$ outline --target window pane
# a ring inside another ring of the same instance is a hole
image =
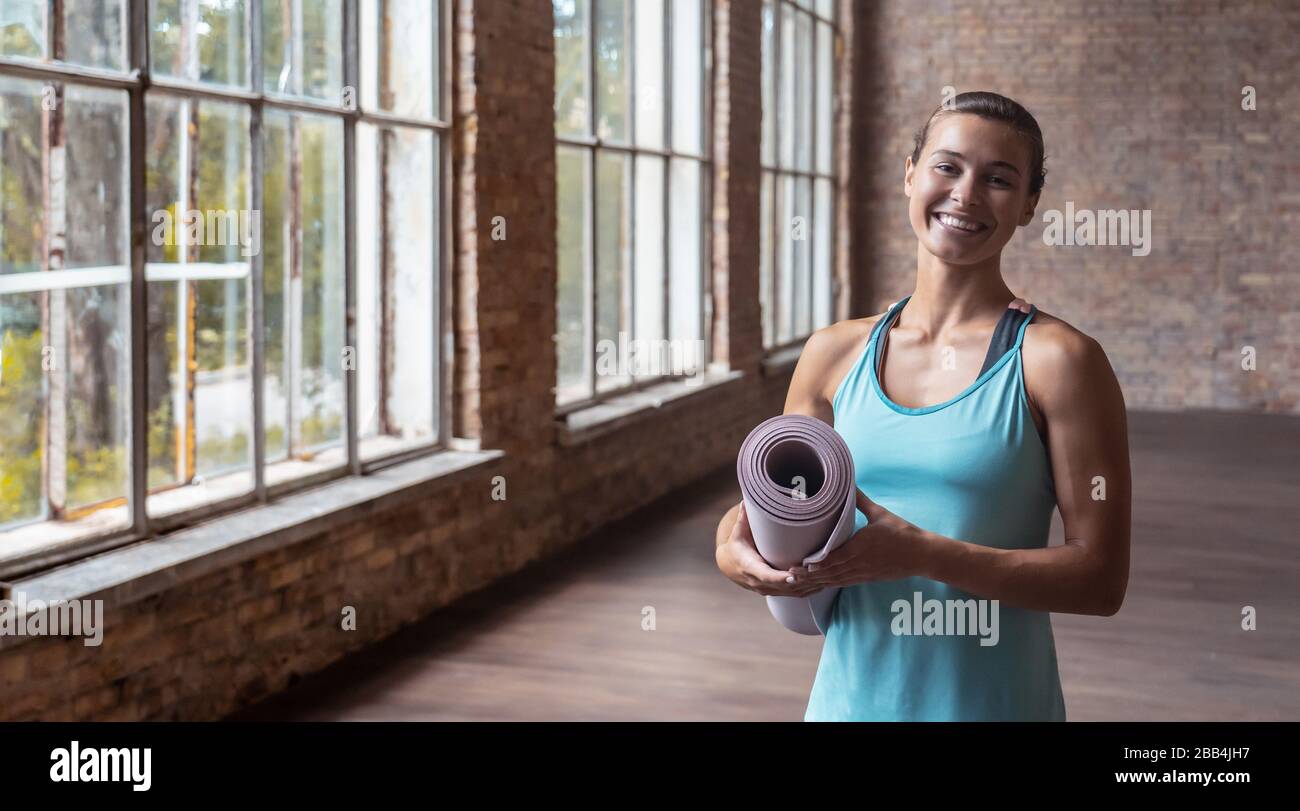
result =
[[[630,204],[630,160],[624,154],[601,150],[597,157],[598,188],[597,231],[597,327],[598,353],[605,353],[618,348],[621,332],[624,343],[630,339],[631,275]],[[597,363],[597,389],[606,390],[631,382],[626,368],[611,369]]]
[[[703,286],[701,208],[701,167],[698,161],[687,159],[672,159],[671,164],[670,191],[670,238],[671,260],[670,264],[671,330],[670,335],[683,358],[695,365],[703,360],[702,352],[694,342],[702,339]]]
[[[63,58],[66,62],[93,67],[123,71],[126,66],[125,42],[126,18],[126,0],[64,0],[65,37]],[[31,0],[27,0],[29,5],[38,5]],[[5,16],[0,11],[0,19]]]
[[[812,166],[813,135],[812,130],[814,103],[812,37],[812,28],[810,18],[807,14],[796,14],[797,27],[796,62],[796,101],[795,168],[806,171],[811,170]]]
[[[673,145],[676,150],[695,155],[702,154],[703,82],[703,58],[705,45],[703,40],[701,0],[674,0],[672,29],[673,35]]]
[[[0,145],[0,274],[36,272],[44,269],[44,237],[46,220],[43,202],[42,133],[44,85],[39,82],[0,76],[0,132],[4,133]]]
[[[31,419],[29,415],[45,415],[47,408],[43,365],[45,340],[41,315],[47,293],[9,293],[0,296],[0,359],[3,383],[0,387],[0,464],[5,474],[0,480],[0,528],[7,528],[15,523],[44,519],[48,513],[48,501],[42,468],[45,457],[45,435],[40,420]]]
[[[363,459],[418,445],[426,445],[434,441],[435,341],[438,269],[437,251],[438,217],[435,181],[436,140],[433,132],[400,128],[378,128],[362,123],[358,128],[358,200],[357,315],[358,427]]]
[[[147,506],[151,514],[161,515],[250,490],[251,484],[251,384],[247,326],[250,285],[249,256],[258,249],[262,234],[249,207],[249,114],[244,106],[211,101],[152,95],[147,99],[147,198],[153,229],[147,249],[149,408],[148,419],[149,487],[154,491]]]
[[[266,115],[264,295],[266,333],[264,394],[267,462],[289,462],[267,468],[268,484],[344,463],[344,380],[343,127],[340,118],[268,110]]]
[[[794,337],[793,315],[795,248],[794,236],[797,223],[795,208],[795,185],[793,176],[779,176],[776,187],[777,197],[778,249],[776,267],[776,342],[784,345]]]
[[[587,16],[590,12],[590,0],[553,0],[556,72],[555,103],[557,133],[561,135],[583,135],[588,133],[589,123],[587,95],[588,55]]]
[[[0,77],[0,474],[0,527],[4,532],[4,553],[11,554],[124,526],[130,520],[124,504],[128,488],[129,318],[125,166],[127,102],[126,92],[76,86],[50,87],[65,115],[58,119],[43,110],[46,84]],[[63,519],[59,524],[15,525],[48,518]]]
[[[556,345],[558,368],[557,403],[562,404],[590,396],[588,324],[591,294],[588,284],[589,232],[591,217],[589,188],[590,184],[589,154],[585,149],[558,147],[557,154],[558,278],[557,293],[557,340]]]
[[[129,265],[129,189],[129,160],[127,95],[125,91],[69,86],[63,91],[67,150],[66,165],[67,191],[65,202],[67,208],[65,268],[84,268]]]
[[[247,0],[222,0],[216,3],[205,0],[150,0],[150,56],[153,73],[159,76],[243,87],[249,85],[247,41]]]
[[[828,24],[817,24],[816,80],[817,94],[816,124],[817,136],[817,172],[824,174],[833,173],[833,142],[835,123],[833,112],[832,97],[834,89],[834,76],[833,69],[834,47],[833,30]]]
[[[43,59],[46,55],[47,34],[46,21],[46,2],[42,0],[0,0],[0,55]]]
[[[631,94],[629,62],[630,26],[631,20],[627,0],[600,0],[597,4],[596,31],[597,36],[596,51],[597,90],[596,109],[598,117],[597,134],[600,138],[623,143],[628,142],[628,105]]]
[[[779,113],[777,117],[779,153],[779,167],[792,169],[794,162],[796,131],[795,127],[797,86],[796,81],[795,25],[794,18],[796,13],[784,3],[778,3],[779,19],[780,52],[778,76],[778,95]]]
[[[831,181],[818,179],[816,183],[816,210],[813,232],[814,245],[813,276],[814,289],[813,318],[813,329],[819,329],[832,323],[833,304],[832,293],[833,289],[834,225],[833,186]]]
[[[829,20],[834,20],[834,11],[835,0],[816,0],[816,12],[822,17]]]
[[[50,308],[66,307],[67,328],[65,368],[68,508],[76,508],[126,497],[128,488],[129,326],[129,282],[125,279],[118,283],[50,292]],[[123,91],[68,86],[64,94],[67,174],[64,198],[66,207],[64,267],[113,272],[115,277],[129,266],[127,94]]]
[[[363,84],[362,102],[367,108],[387,111],[413,118],[436,118],[439,110],[439,77],[440,57],[438,0],[362,0],[360,16],[361,68]],[[382,17],[386,8],[388,16],[386,22]]]
[[[771,346],[774,339],[774,315],[775,303],[772,299],[772,278],[775,249],[772,228],[774,181],[774,173],[763,172],[760,196],[760,301],[762,320],[763,347]]]
[[[811,333],[811,248],[815,223],[813,219],[811,182],[807,177],[796,178],[795,227],[791,234],[794,241],[793,290],[792,304],[794,313],[794,339]]]
[[[664,27],[666,14],[664,0],[635,0],[635,101],[636,143],[643,147],[660,148],[664,146],[665,115],[664,111],[665,87],[665,40]]]
[[[634,313],[634,338],[644,341],[658,341],[664,338],[665,259],[664,250],[664,160],[656,156],[638,155],[635,160]]]
[[[263,80],[265,93],[310,97],[342,105],[342,0],[263,0]]]
[[[763,120],[762,145],[762,163],[767,166],[774,166],[776,143],[776,123],[775,92],[776,73],[775,50],[775,14],[773,0],[765,0],[763,6],[762,29],[762,98]]]

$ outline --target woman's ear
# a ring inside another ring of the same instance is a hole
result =
[[[905,160],[904,189],[905,196],[910,197],[914,167],[910,154]]]

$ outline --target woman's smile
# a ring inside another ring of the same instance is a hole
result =
[[[989,226],[981,222],[945,212],[934,212],[931,217],[941,230],[958,238],[967,239],[989,230]]]

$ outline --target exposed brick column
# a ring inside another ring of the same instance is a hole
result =
[[[871,113],[858,100],[863,97],[859,90],[863,85],[863,74],[870,71],[873,54],[863,53],[859,45],[859,33],[869,24],[873,13],[869,4],[858,3],[853,0],[838,0],[837,19],[843,42],[843,50],[837,54],[840,66],[835,100],[836,154],[839,186],[836,190],[837,236],[833,273],[840,292],[835,301],[834,320],[870,316],[871,248],[860,236],[861,229],[854,227],[865,215],[864,200],[855,197],[855,192],[862,184],[854,180],[862,161],[857,159],[865,148],[863,119]]]
[[[462,0],[457,3],[455,39],[455,122],[454,145],[456,217],[454,430],[458,436],[480,437],[484,447],[518,451],[549,447],[554,434],[555,328],[555,292],[557,283],[554,113],[554,60],[552,6],[547,0]]]
[[[753,371],[762,358],[762,335],[759,290],[760,235],[761,133],[762,127],[761,0],[714,0],[714,77],[713,296],[713,357],[737,370]]]

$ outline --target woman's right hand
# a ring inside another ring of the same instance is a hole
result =
[[[787,582],[793,575],[788,571],[774,569],[768,565],[757,550],[747,518],[743,500],[738,509],[737,517],[728,540],[716,547],[715,557],[718,567],[728,579],[744,588],[766,596],[804,597],[819,591],[824,587],[813,587],[800,582]]]

